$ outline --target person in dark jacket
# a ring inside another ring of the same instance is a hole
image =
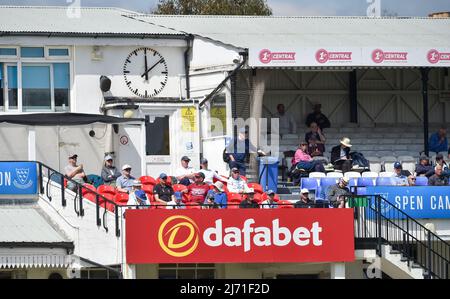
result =
[[[443,175],[443,166],[438,164],[435,168],[435,174],[429,178],[428,185],[431,186],[448,186],[449,182],[449,181],[448,177]]]
[[[321,104],[315,104],[313,108],[313,112],[308,115],[305,124],[307,125],[306,126],[310,127],[311,123],[315,122],[319,127],[322,130],[326,128],[330,128],[331,125],[329,120],[321,111]]]
[[[239,204],[239,208],[259,208],[259,204],[255,201],[254,196],[254,190],[253,188],[249,188],[249,189],[247,192],[247,197]]]
[[[345,206],[345,197],[351,194],[348,188],[347,187],[349,183],[349,179],[345,177],[341,178],[340,177],[339,183],[335,185],[330,186],[327,192],[327,199],[330,201],[334,208],[344,208]]]
[[[108,155],[107,155],[104,160],[104,165],[101,172],[101,176],[105,185],[110,185],[115,186],[117,178],[121,176],[121,172],[114,166],[113,165],[113,160],[112,156]]]
[[[429,163],[429,159],[427,156],[423,155],[419,158],[419,164],[416,165],[416,167],[415,171],[417,176],[427,176],[428,173],[431,171],[432,172],[429,176],[431,176],[434,172],[433,168]]]
[[[331,162],[333,165],[335,169],[340,170],[344,173],[350,171],[352,167],[352,161],[350,157],[350,149],[352,146],[350,142],[350,138],[345,137],[340,140],[340,145],[333,147],[331,153]]]

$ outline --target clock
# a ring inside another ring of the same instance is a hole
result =
[[[123,66],[123,72],[126,84],[131,91],[136,95],[143,98],[150,98],[156,96],[163,90],[167,83],[168,79],[168,72],[166,60],[160,53],[153,49],[144,47],[135,50],[128,55]]]

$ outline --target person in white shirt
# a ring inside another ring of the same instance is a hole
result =
[[[290,114],[285,113],[285,106],[282,104],[278,104],[277,107],[277,112],[274,116],[274,117],[279,119],[279,134],[283,135],[288,134],[296,134],[297,130],[297,124],[294,117]]]
[[[247,193],[247,191],[251,189],[248,187],[246,182],[240,177],[240,173],[238,168],[232,168],[230,178],[228,179],[227,186],[229,192],[232,193],[238,193],[242,194]]]
[[[196,172],[193,167],[189,167],[190,158],[184,155],[181,159],[181,167],[176,170],[175,175],[177,179],[179,184],[182,184],[187,186],[194,182],[194,176]]]
[[[198,172],[202,172],[205,176],[204,183],[211,185],[214,183],[214,179],[219,180],[217,181],[227,182],[227,180],[219,175],[217,172],[212,170],[208,169],[208,161],[206,158],[202,158],[200,164],[200,168],[202,169]]]
[[[262,202],[261,204],[261,208],[264,209],[268,209],[277,208],[277,204],[274,200],[275,196],[275,192],[273,190],[269,190],[266,194],[268,195],[268,199]]]
[[[135,180],[133,181],[132,190],[130,191],[129,198],[127,204],[127,205],[144,206],[149,206],[150,204],[145,192],[141,189],[142,185],[142,184],[139,180]]]

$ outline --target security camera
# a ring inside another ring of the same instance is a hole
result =
[[[233,63],[237,64],[241,62],[242,57],[240,56],[238,56],[233,59]]]

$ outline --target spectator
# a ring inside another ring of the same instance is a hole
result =
[[[173,197],[171,201],[167,202],[167,209],[186,209],[186,207],[184,203],[182,202],[183,196],[181,192],[175,192]]]
[[[234,193],[238,193],[242,194],[246,192],[249,188],[244,180],[241,178],[239,169],[237,168],[232,168],[231,171],[231,175],[229,179],[228,180],[227,187],[229,192]]]
[[[435,174],[429,178],[428,185],[431,186],[448,186],[449,182],[449,181],[448,177],[444,176],[443,173],[443,166],[438,164],[435,168]]]
[[[193,177],[194,179],[195,172],[193,168],[189,166],[190,158],[184,155],[181,159],[181,167],[179,167],[176,171],[175,175],[179,183],[187,186],[194,182]]]
[[[352,167],[352,161],[350,157],[350,149],[352,146],[350,142],[350,138],[345,137],[340,140],[340,145],[333,147],[331,153],[331,163],[333,164],[334,168],[340,170],[344,173],[350,171]]]
[[[205,176],[204,182],[209,185],[212,185],[213,183],[214,178],[217,180],[224,182],[227,180],[219,175],[218,175],[217,171],[215,171],[208,169],[208,161],[206,158],[202,158],[200,162],[200,168],[201,168],[199,172],[203,173]]]
[[[77,183],[79,184],[83,184],[85,183],[86,175],[83,168],[83,164],[77,165],[77,159],[78,155],[76,154],[70,154],[68,158],[68,164],[65,168],[65,174],[67,178],[72,179],[67,181],[67,188],[75,192],[77,189]],[[77,182],[76,183],[74,183],[73,181]]]
[[[325,169],[322,162],[321,161],[313,160],[311,156],[309,155],[307,151],[308,147],[308,143],[306,141],[302,141],[294,156],[292,163],[297,169],[304,169],[304,170],[309,172],[313,171],[320,172],[325,172]]]
[[[397,180],[397,185],[402,186],[408,186],[408,177],[412,174],[407,170],[403,170],[402,165],[400,162],[395,162],[394,164],[394,168],[395,176],[394,176]]]
[[[114,166],[113,165],[113,160],[112,156],[108,155],[107,155],[104,160],[104,165],[101,172],[101,176],[105,185],[107,185],[116,186],[116,182],[117,178],[121,176],[121,174],[119,170]]]
[[[326,128],[330,128],[331,124],[327,117],[321,112],[321,104],[315,104],[313,108],[313,112],[308,115],[306,121],[306,126],[310,127],[311,123],[314,122],[319,126],[322,131]]]
[[[269,190],[265,193],[268,195],[268,198],[264,201],[261,203],[261,208],[264,209],[271,209],[279,207],[275,201],[275,193],[273,190]]]
[[[249,188],[247,192],[247,194],[244,200],[240,203],[239,208],[259,208],[259,204],[255,201],[254,196],[254,190],[253,188]]]
[[[167,183],[168,177],[165,173],[161,173],[159,177],[159,183],[155,185],[153,189],[153,193],[155,201],[159,204],[165,205],[169,202],[172,201],[176,201],[173,188]]]
[[[321,130],[318,126],[316,122],[312,122],[310,125],[310,132],[306,133],[305,136],[305,140],[308,144],[308,153],[313,157],[318,156],[322,156],[325,151],[325,144],[326,140]]]
[[[327,193],[327,199],[330,201],[334,208],[344,208],[345,206],[345,197],[351,194],[347,186],[349,182],[349,178],[344,177],[339,180],[338,184],[330,186]]]
[[[210,189],[208,184],[204,183],[204,181],[205,175],[201,172],[194,174],[194,183],[189,185],[187,189],[181,192],[188,192],[189,196],[189,201],[193,203],[197,203],[200,204],[204,202],[207,194]]]
[[[245,176],[246,170],[246,163],[248,163],[250,159],[250,153],[254,153],[256,152],[260,155],[266,155],[263,151],[259,150],[252,144],[250,142],[248,135],[248,133],[244,127],[239,130],[238,138],[233,138],[230,142],[226,149],[226,153],[228,156],[229,161],[228,163],[230,169],[234,168],[238,168],[241,174]]]
[[[302,190],[301,188],[300,200],[298,201],[294,204],[294,208],[313,208],[313,203],[311,199],[310,201],[309,194],[309,190],[305,188],[303,188]]]
[[[125,193],[129,193],[131,190],[133,185],[133,181],[136,179],[131,175],[131,166],[127,164],[126,164],[122,166],[122,176],[118,177],[116,181],[117,191]]]
[[[209,205],[210,206],[208,207],[219,208],[223,209],[227,207],[227,195],[224,191],[224,185],[222,182],[218,181],[217,182],[213,184],[214,188],[214,189],[208,191],[208,193],[204,202],[205,205]]]
[[[415,171],[417,176],[424,176],[431,171],[434,173],[434,169],[433,168],[429,163],[429,159],[427,156],[423,155],[419,158],[419,164],[416,165],[416,167]],[[432,174],[428,175],[431,176]]]
[[[429,140],[429,150],[432,152],[437,152],[435,153],[443,152],[447,152],[449,149],[448,145],[447,132],[445,126],[441,126],[441,128],[436,133],[432,134]]]
[[[296,134],[297,132],[297,124],[294,118],[291,114],[287,113],[285,113],[285,106],[282,104],[278,104],[277,107],[277,112],[274,116],[274,118],[278,118],[279,120],[279,132],[277,132],[281,135],[290,134]]]
[[[416,177],[414,175],[410,175],[409,177],[408,175],[408,186],[416,186]]]
[[[132,187],[127,204],[128,205],[143,206],[141,205],[149,206],[150,204],[145,192],[141,189],[142,185],[142,183],[138,180],[134,180],[132,186]]]

